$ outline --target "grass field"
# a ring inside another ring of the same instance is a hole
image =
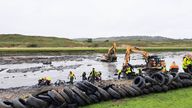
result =
[[[128,98],[119,100],[115,100],[103,102],[96,104],[90,105],[82,108],[191,108],[192,106],[192,88],[184,88],[186,89],[182,89],[169,91],[167,93],[163,93],[151,94],[138,97],[132,98]]]
[[[35,53],[70,53],[78,54],[97,53],[106,53],[108,49],[108,47],[99,47],[95,48],[91,47],[69,47],[71,48],[67,47],[43,47],[41,48],[0,48],[0,54],[2,55],[6,54],[10,54],[17,53],[15,54],[24,53],[28,54]],[[183,48],[175,47],[140,47],[140,48],[150,52],[156,52],[161,51],[159,52],[168,51],[192,51],[192,47]],[[118,53],[125,53],[126,48],[118,48]]]

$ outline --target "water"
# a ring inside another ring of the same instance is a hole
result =
[[[98,71],[102,71],[102,79],[112,79],[118,77],[113,75],[116,73],[116,69],[121,69],[122,65],[124,61],[124,54],[118,54],[118,61],[114,63],[109,63],[101,62],[97,60],[101,55],[102,54],[97,54],[92,56],[94,56],[95,57],[90,59],[88,58],[79,57],[77,60],[54,61],[52,64],[53,66],[48,65],[44,65],[41,63],[32,63],[12,64],[0,65],[0,70],[6,68],[6,69],[0,72],[0,88],[18,87],[21,86],[29,86],[37,84],[38,79],[45,76],[50,76],[52,77],[52,81],[54,82],[59,79],[67,81],[69,81],[68,77],[69,71],[73,71],[75,74],[77,79],[75,80],[77,81],[81,80],[81,75],[84,71],[88,74],[89,74],[93,67]],[[165,61],[167,65],[167,69],[169,69],[169,67],[174,60],[179,66],[179,71],[183,71],[182,68],[182,60],[183,56],[188,52],[165,52],[161,53],[153,53],[160,56],[161,58],[165,59]],[[132,54],[131,57],[131,61],[130,63],[134,65],[139,64],[145,64],[145,63],[140,54]],[[36,71],[9,73],[8,72],[9,69],[23,69],[30,68],[32,67],[41,67]],[[62,70],[57,68],[57,69],[54,68],[59,67],[63,68]]]

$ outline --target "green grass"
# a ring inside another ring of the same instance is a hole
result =
[[[108,49],[108,47],[96,47],[98,48],[94,47],[69,47],[71,48],[67,47],[42,47],[40,48],[0,48],[0,52],[1,54],[5,53],[3,54],[10,53],[78,53],[76,54],[83,53],[106,53]],[[192,51],[192,47],[183,48],[173,47],[139,47],[142,49],[150,52],[167,51]],[[118,53],[125,53],[126,48],[118,48]]]
[[[48,37],[36,36],[29,36],[17,34],[0,34],[0,47],[69,47],[80,46],[78,47],[84,46],[84,43],[80,42],[65,38]]]
[[[119,100],[115,100],[103,102],[96,104],[91,105],[83,107],[81,108],[191,108],[192,106],[192,88],[184,88],[186,89],[182,89],[169,91],[167,93],[163,93],[151,94],[138,97],[132,98],[128,98]]]

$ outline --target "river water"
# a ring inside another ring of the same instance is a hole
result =
[[[56,60],[52,62],[52,65],[46,65],[42,63],[32,63],[34,62],[28,63],[24,63],[26,62],[16,64],[18,63],[11,64],[13,63],[1,64],[0,67],[0,88],[18,87],[23,86],[29,86],[37,84],[38,79],[42,77],[49,76],[53,77],[52,78],[52,82],[54,82],[59,79],[67,81],[69,81],[68,77],[69,71],[73,71],[75,74],[77,79],[75,80],[77,81],[81,80],[81,75],[84,71],[88,74],[89,74],[93,67],[98,71],[102,71],[102,79],[106,80],[107,79],[113,79],[118,77],[113,75],[117,72],[114,70],[119,69],[121,69],[122,65],[124,61],[124,54],[118,54],[118,61],[114,63],[99,62],[99,58],[103,55],[101,54],[93,54],[91,58],[87,58],[82,55],[83,56],[75,55],[71,55],[77,58],[76,59],[68,60],[69,59],[63,60]],[[170,64],[174,61],[178,64],[180,68],[179,71],[183,71],[182,68],[182,59],[184,55],[189,52],[164,52],[160,53],[154,53],[152,54],[158,55],[162,58],[166,60],[165,61],[167,65],[167,69],[169,69]],[[145,64],[145,63],[140,54],[132,54],[131,57],[131,61],[130,63],[134,65],[141,64]],[[61,57],[66,56],[65,54]],[[135,71],[137,72],[136,68]],[[34,58],[36,57],[35,55]]]

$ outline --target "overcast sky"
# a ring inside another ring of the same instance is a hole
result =
[[[192,0],[0,0],[0,34],[15,33],[22,34],[35,35],[52,36],[56,36],[68,38],[97,37],[122,36],[137,35],[143,35],[162,36],[174,38],[192,38]]]

